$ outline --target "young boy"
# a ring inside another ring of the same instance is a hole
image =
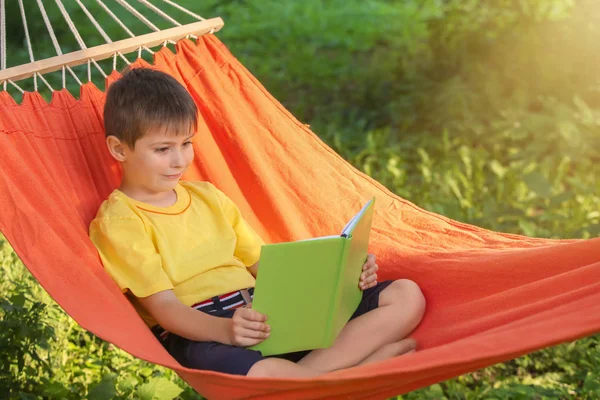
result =
[[[195,103],[186,89],[170,76],[155,70],[139,68],[129,71],[109,88],[104,111],[106,140],[109,152],[122,166],[122,183],[101,206],[90,227],[90,237],[98,249],[103,265],[171,355],[186,367],[252,376],[306,377],[383,359],[413,351],[416,345],[413,339],[404,339],[419,323],[424,311],[424,299],[417,285],[407,280],[376,282],[378,268],[373,255],[368,255],[359,284],[364,299],[331,348],[264,358],[260,352],[245,348],[268,338],[270,329],[266,317],[251,308],[251,300],[263,242],[243,218],[235,204],[209,182],[180,182],[181,176],[194,158],[192,143],[196,130],[198,113]]]

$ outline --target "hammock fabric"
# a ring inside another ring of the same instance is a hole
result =
[[[600,238],[583,241],[546,240],[492,232],[427,212],[387,191],[383,186],[353,168],[280,105],[212,34],[194,43],[186,39],[178,43],[176,55],[166,48],[155,54],[156,67],[173,75],[186,85],[201,110],[200,130],[195,142],[196,160],[185,179],[211,181],[233,198],[252,225],[267,241],[276,242],[333,234],[372,196],[377,196],[371,251],[378,256],[382,278],[409,278],[421,285],[428,303],[425,319],[414,334],[421,350],[411,355],[328,374],[313,380],[248,378],[182,368],[158,343],[105,271],[87,234],[88,226],[102,200],[119,184],[120,170],[105,150],[102,117],[104,93],[90,83],[83,85],[79,101],[64,90],[56,92],[48,105],[38,93],[26,93],[20,106],[5,92],[0,93],[0,229],[37,280],[82,327],[142,359],[174,369],[200,393],[209,398],[309,399],[318,398],[376,399],[400,394],[545,347],[600,332]],[[108,80],[119,78],[114,72]]]

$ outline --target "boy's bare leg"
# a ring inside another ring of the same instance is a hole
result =
[[[349,322],[344,328],[331,348],[314,350],[298,362],[298,365],[304,366],[317,371],[328,372],[357,365],[371,356],[380,357],[384,353],[374,354],[384,346],[398,341],[408,336],[419,323],[423,315],[425,307],[425,300],[417,284],[408,280],[399,280],[392,283],[379,294],[379,307]]]
[[[294,378],[313,377],[322,374],[323,372],[315,370],[305,366],[300,365],[288,360],[276,358],[268,358],[257,362],[252,366],[247,374],[250,377],[285,377]]]
[[[415,340],[411,338],[407,338],[399,341],[387,344],[378,349],[370,355],[356,365],[362,365],[391,358],[397,356],[414,352],[416,349],[417,344]]]

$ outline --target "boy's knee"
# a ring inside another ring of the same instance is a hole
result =
[[[316,376],[321,373],[284,359],[274,358],[266,358],[255,363],[250,369],[246,376],[253,377],[311,377]]]
[[[381,295],[385,296],[383,300],[385,304],[393,304],[397,305],[405,311],[408,306],[413,310],[416,317],[421,318],[424,313],[426,304],[425,298],[418,284],[413,281],[405,279],[395,280]]]
[[[246,376],[263,377],[272,377],[276,376],[275,374],[275,370],[277,367],[276,363],[272,362],[277,359],[264,359],[257,362],[251,367]]]

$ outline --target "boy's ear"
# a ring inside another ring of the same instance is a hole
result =
[[[124,162],[126,159],[126,152],[127,144],[123,143],[115,136],[108,136],[106,139],[106,144],[109,151],[113,158],[120,162]]]

